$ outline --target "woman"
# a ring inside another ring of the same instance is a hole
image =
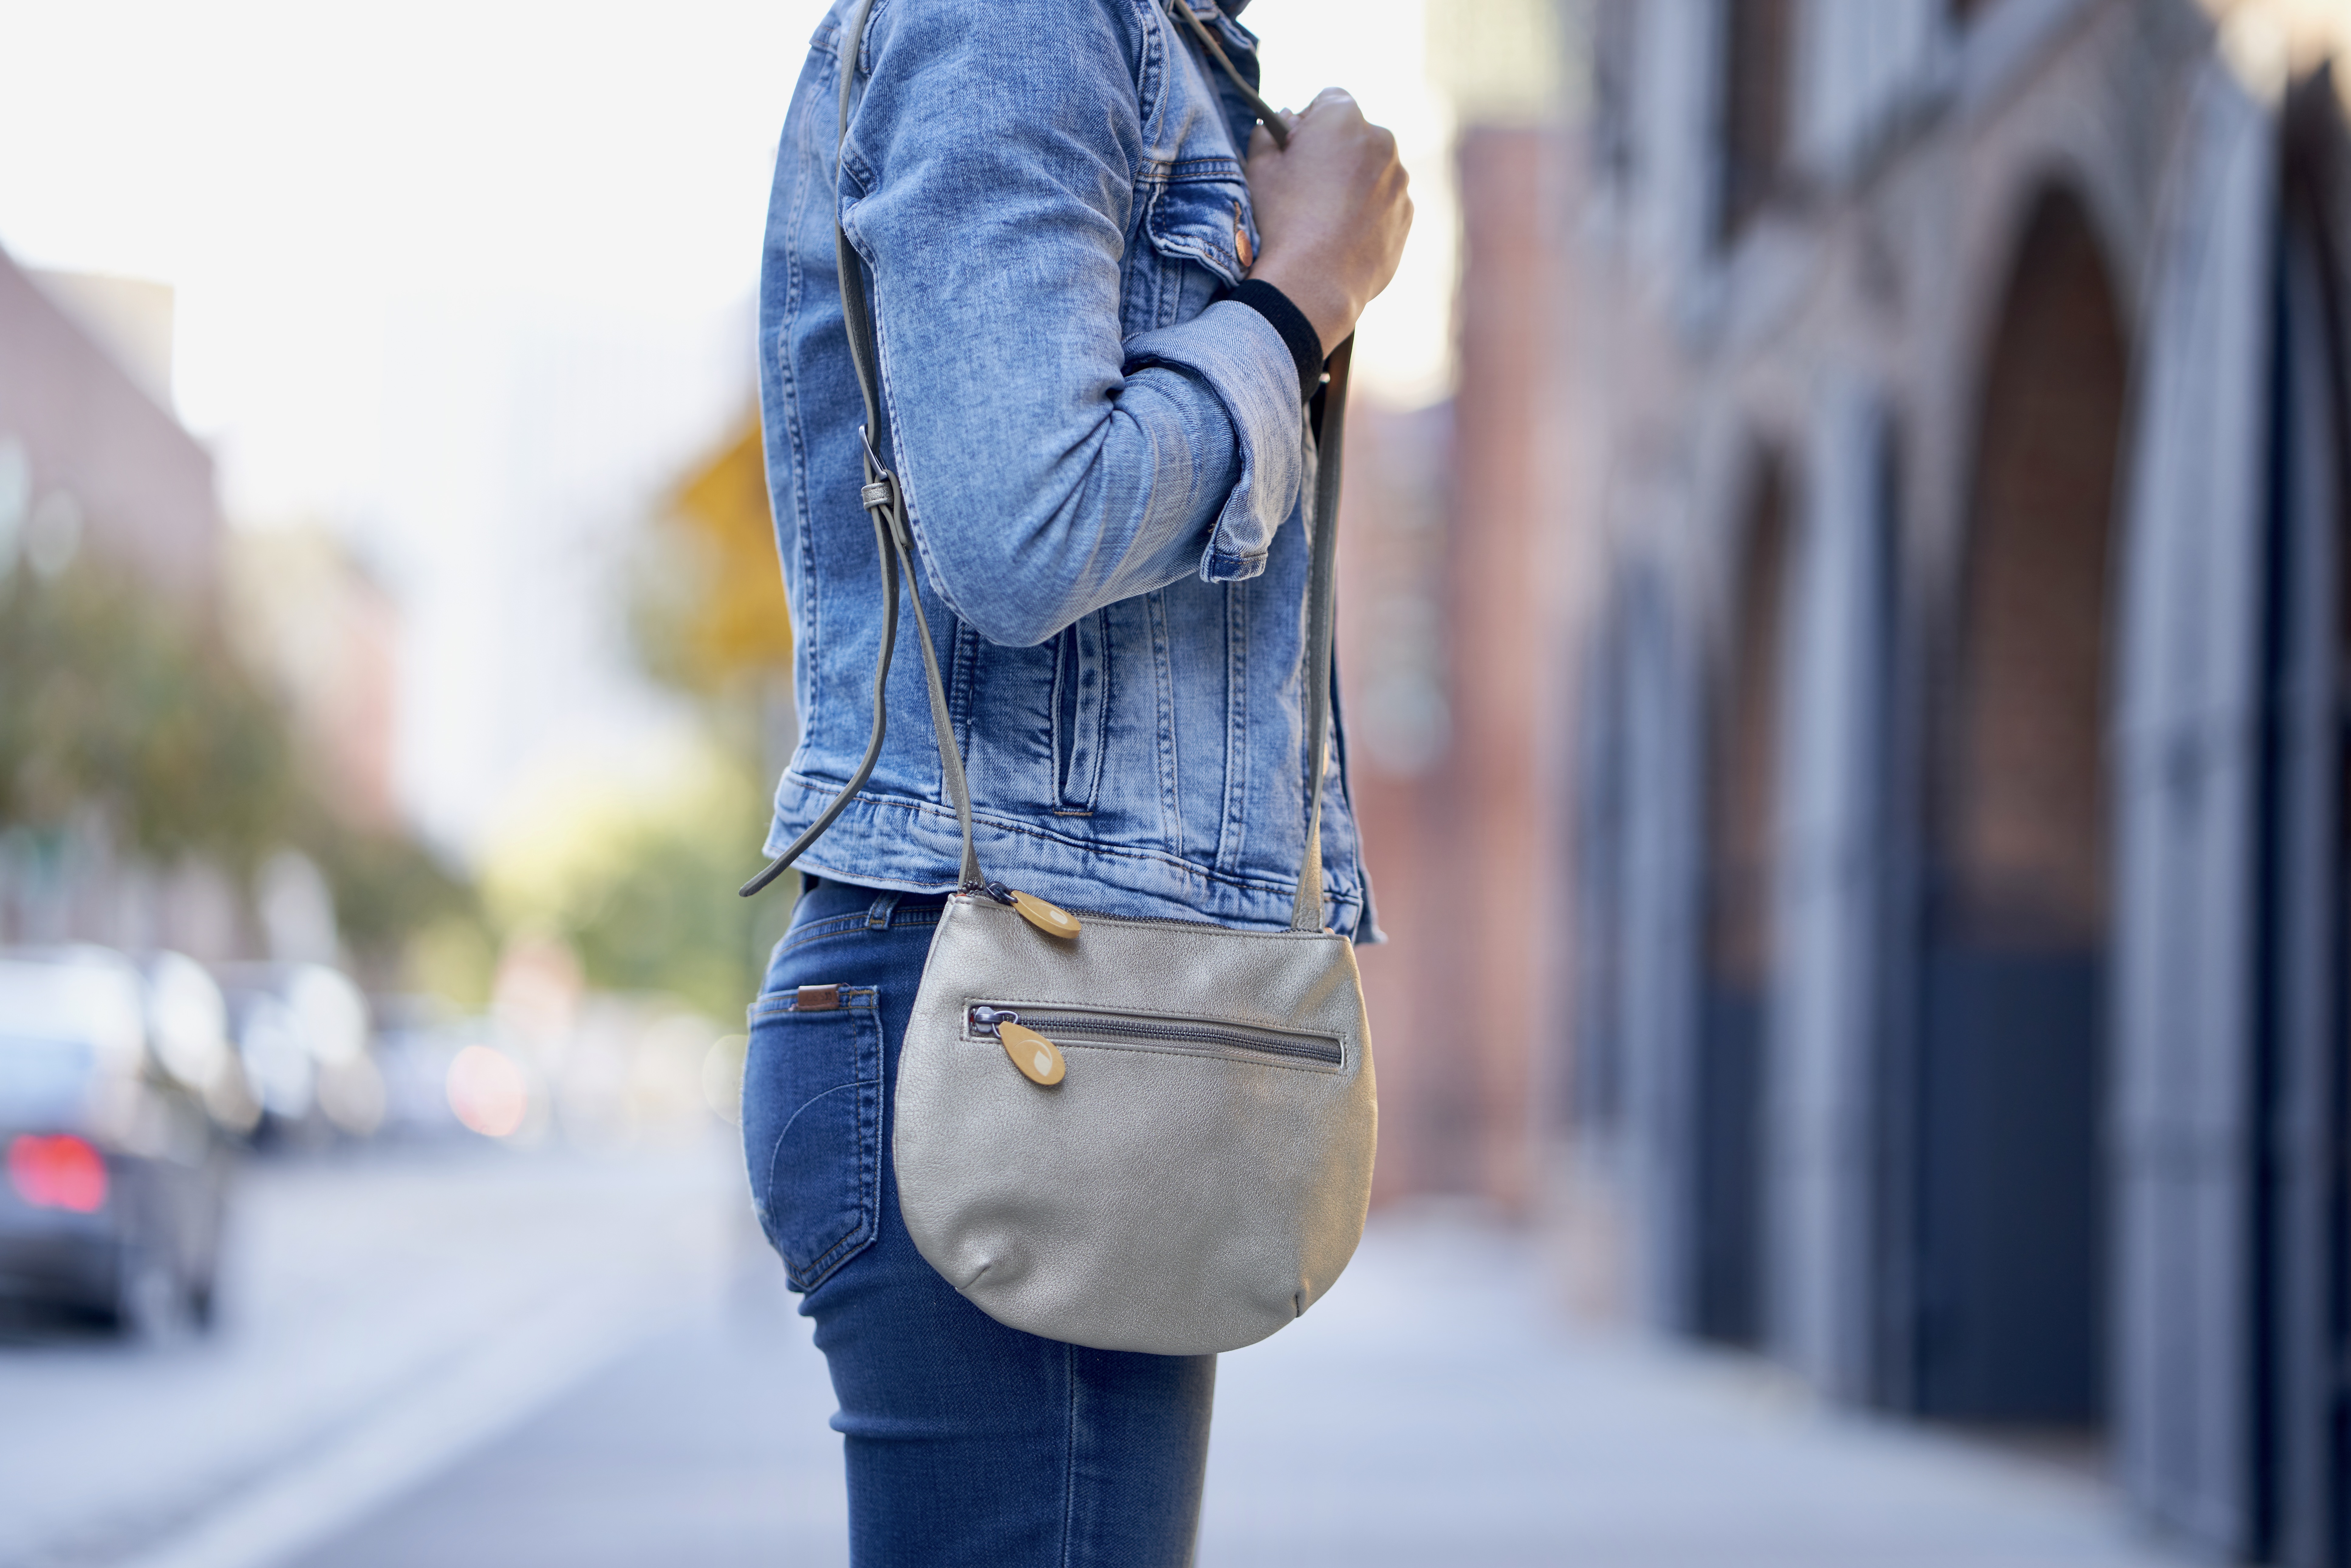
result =
[[[856,250],[873,304],[885,427],[874,440],[900,478],[985,862],[1014,885],[1069,909],[1284,928],[1305,843],[1300,666],[1311,398],[1323,358],[1394,274],[1412,211],[1392,140],[1334,90],[1286,121],[1286,151],[1253,121],[1254,39],[1232,19],[1240,0],[879,0],[847,39],[855,0],[841,0],[813,39],[779,151],[762,285],[760,357],[768,465],[794,624],[800,744],[778,789],[770,853],[810,829],[854,777],[865,748],[884,616],[872,529],[861,506],[862,403],[844,329],[835,225]],[[755,1202],[831,1365],[845,1438],[854,1559],[859,1564],[1181,1564],[1190,1560],[1205,1458],[1215,1361],[1084,1349],[1002,1327],[958,1295],[916,1252],[899,1217],[891,1164],[890,1082],[943,895],[956,885],[960,847],[917,658],[899,657],[888,683],[895,723],[869,779],[799,863],[807,885],[754,1011],[743,1120]],[[1343,780],[1343,746],[1325,781],[1322,839],[1330,925],[1365,940],[1374,932]]]

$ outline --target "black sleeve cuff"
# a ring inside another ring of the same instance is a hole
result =
[[[1251,277],[1229,291],[1227,298],[1255,309],[1275,329],[1291,353],[1299,374],[1301,403],[1311,397],[1321,383],[1324,353],[1319,336],[1307,318],[1276,286]]]

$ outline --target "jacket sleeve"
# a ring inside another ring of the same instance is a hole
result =
[[[845,228],[868,267],[878,328],[885,420],[929,582],[952,611],[994,643],[1040,643],[1092,610],[1198,572],[1213,582],[1259,573],[1276,528],[1295,507],[1305,463],[1296,369],[1280,333],[1247,305],[1218,301],[1192,320],[1122,340],[1122,264],[1142,149],[1135,51],[1167,47],[1135,0],[884,0],[863,41],[869,71],[841,158]]]

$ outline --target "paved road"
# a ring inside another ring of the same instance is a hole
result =
[[[203,1340],[143,1348],[89,1338],[0,1344],[0,1564],[66,1568],[85,1564],[256,1564],[335,1528],[569,1387],[722,1287],[747,1245],[737,1177],[716,1145],[623,1158],[515,1154],[485,1145],[248,1166],[238,1194],[217,1333]]]
[[[94,1345],[0,1352],[0,1563],[136,1563],[141,1568],[604,1568],[604,1564],[820,1568],[843,1562],[839,1452],[822,1366],[742,1213],[723,1154],[700,1157],[380,1162],[272,1178],[256,1205],[240,1312],[222,1346],[122,1355]],[[2170,1562],[2131,1542],[2092,1480],[2066,1469],[1914,1430],[1823,1414],[1769,1372],[1562,1326],[1524,1251],[1505,1238],[1438,1221],[1383,1220],[1340,1289],[1300,1328],[1223,1362],[1201,1568],[1583,1564],[1611,1568],[2124,1568]],[[295,1268],[293,1259],[335,1237],[344,1250]]]

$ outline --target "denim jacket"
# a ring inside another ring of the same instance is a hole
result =
[[[1241,99],[1157,0],[877,0],[865,32],[847,142],[837,142],[843,0],[814,35],[779,148],[761,283],[759,358],[767,465],[793,626],[799,741],[776,793],[770,854],[815,820],[854,772],[867,740],[883,607],[872,528],[859,501],[862,404],[843,328],[833,246],[837,215],[867,266],[877,321],[885,430],[875,443],[900,477],[917,545],[924,596],[974,798],[978,852],[989,876],[1071,908],[1279,928],[1287,925],[1304,842],[1302,628],[1313,455],[1291,354],[1263,316],[1218,294],[1241,279],[1257,239],[1241,157],[1251,122]],[[889,680],[890,737],[870,782],[800,864],[852,883],[930,892],[956,885],[959,841],[906,615]],[[1330,925],[1369,940],[1373,929],[1339,737],[1324,769],[1323,847]],[[1255,74],[1255,40],[1211,0],[1179,0],[1209,23],[1243,72]]]

